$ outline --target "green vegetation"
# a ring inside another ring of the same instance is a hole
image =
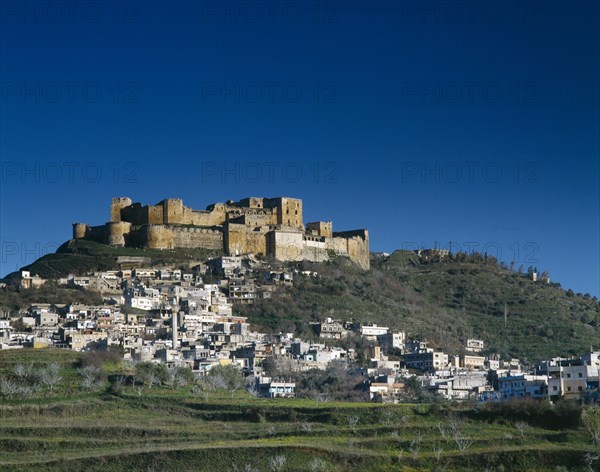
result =
[[[326,264],[299,263],[290,265],[319,273],[319,277],[297,276],[293,288],[281,288],[269,299],[260,299],[253,305],[236,307],[238,313],[248,317],[255,326],[265,330],[292,332],[305,335],[311,333],[310,322],[328,317],[377,323],[406,331],[411,337],[430,341],[431,345],[453,353],[460,353],[467,338],[484,339],[488,351],[534,363],[544,358],[578,355],[597,345],[600,334],[600,304],[595,297],[563,290],[559,284],[535,283],[525,275],[498,264],[496,259],[477,254],[457,254],[445,259],[421,260],[413,251],[397,251],[385,260],[373,258],[370,271],[364,272],[342,256]],[[44,256],[26,268],[44,277],[56,277],[84,273],[91,270],[116,269],[116,257],[124,255],[149,257],[152,265],[189,266],[221,253],[201,249],[152,250],[113,247],[88,241],[76,240],[63,244],[56,253]],[[9,288],[0,290],[0,309],[10,311],[34,302],[65,303],[72,301],[88,303],[99,298],[93,294],[51,286],[37,290],[16,290]]]
[[[53,349],[0,352],[0,378],[16,380],[17,365],[31,366],[34,371],[58,364],[61,381],[51,390],[47,386],[26,398],[0,396],[0,471],[99,471],[144,470],[184,471],[251,470],[330,471],[501,470],[522,471],[593,470],[597,465],[598,444],[594,443],[598,434],[597,410],[569,404],[553,407],[545,403],[529,402],[486,405],[452,404],[416,405],[412,404],[390,405],[342,402],[330,403],[304,399],[257,399],[245,393],[229,368],[220,368],[208,380],[195,384],[170,382],[174,373],[166,374],[161,366],[156,373],[149,364],[128,365],[109,353],[76,353]],[[100,370],[99,382],[89,388],[83,385],[83,370],[91,366]]]
[[[311,331],[309,322],[329,317],[375,323],[406,331],[412,337],[430,341],[431,346],[441,348],[451,353],[460,353],[467,338],[484,339],[488,351],[533,362],[549,357],[576,355],[589,351],[590,345],[597,347],[600,336],[600,304],[597,299],[563,290],[558,284],[535,283],[524,275],[500,266],[494,258],[460,255],[440,261],[422,262],[412,251],[396,251],[388,260],[381,262],[373,260],[369,272],[363,272],[343,257],[326,264],[299,263],[300,269],[318,272],[319,277],[299,276],[291,289],[281,288],[269,300],[258,300],[255,304],[236,308],[254,324],[269,330],[307,333]]]
[[[192,262],[200,263],[211,257],[222,255],[222,251],[197,248],[173,249],[147,249],[123,247],[116,247],[85,240],[71,240],[60,246],[55,253],[45,255],[31,264],[22,268],[43,278],[56,278],[65,277],[70,274],[81,275],[94,271],[113,270],[119,269],[115,258],[122,256],[134,256],[150,258],[150,266],[174,265],[188,266]],[[16,272],[8,275],[5,279],[10,280],[15,277]]]
[[[17,312],[21,309],[26,309],[31,305],[37,303],[47,303],[57,305],[61,305],[73,303],[80,303],[94,305],[98,305],[102,304],[102,297],[97,293],[86,290],[82,288],[68,288],[64,286],[60,286],[54,282],[50,282],[45,284],[38,289],[33,288],[29,289],[25,289],[19,288],[9,285],[0,289],[0,311]]]

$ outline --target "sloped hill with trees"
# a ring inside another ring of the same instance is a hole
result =
[[[459,354],[467,338],[484,339],[488,351],[532,362],[548,357],[573,355],[588,351],[592,345],[597,349],[600,338],[600,304],[595,297],[562,289],[558,283],[533,282],[527,274],[521,274],[509,269],[495,259],[477,254],[455,254],[443,259],[424,260],[411,251],[397,251],[388,258],[373,258],[370,271],[363,272],[343,258],[324,264],[303,263],[298,268],[318,272],[318,277],[297,275],[293,288],[282,288],[275,292],[272,298],[239,308],[239,312],[249,317],[253,323],[273,330],[310,332],[310,322],[329,317],[375,323],[406,331],[410,337],[429,340],[431,345]]]

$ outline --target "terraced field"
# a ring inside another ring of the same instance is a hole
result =
[[[0,379],[14,378],[15,362],[25,361],[41,367],[51,362],[60,363],[62,383],[51,390],[47,388],[27,397],[0,395],[0,471],[211,471],[267,471],[504,470],[531,471],[598,470],[594,454],[600,452],[579,420],[581,409],[572,405],[555,409],[535,408],[518,421],[516,415],[524,412],[517,406],[495,410],[475,405],[455,404],[414,405],[384,405],[365,403],[330,403],[304,399],[256,399],[243,391],[199,390],[191,386],[175,388],[162,386],[141,389],[127,384],[115,393],[115,373],[126,374],[125,368],[106,363],[102,368],[109,372],[106,382],[93,391],[83,391],[77,384],[79,355],[70,351],[40,351],[0,352]]]
[[[593,446],[581,430],[554,430],[521,425],[523,429],[505,422],[491,423],[464,418],[463,411],[436,410],[426,405],[327,404],[304,400],[265,400],[215,393],[209,399],[197,399],[183,392],[155,390],[140,397],[133,391],[117,397],[103,394],[67,399],[45,399],[4,402],[1,408],[0,439],[0,470],[12,471],[45,470],[81,471],[152,470],[158,471],[277,470],[275,461],[284,462],[281,470],[396,470],[485,470],[552,470],[559,465],[572,470],[584,470],[584,454]]]

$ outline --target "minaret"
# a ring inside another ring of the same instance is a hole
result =
[[[176,311],[173,311],[172,316],[172,348],[175,349],[177,348],[177,339],[178,329],[177,316],[178,316]]]

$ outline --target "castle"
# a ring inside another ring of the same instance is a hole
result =
[[[364,270],[368,269],[370,261],[368,231],[364,229],[333,233],[331,221],[303,224],[302,200],[294,198],[264,198],[248,197],[237,202],[217,203],[208,206],[206,210],[195,210],[184,206],[182,199],[165,199],[155,205],[141,205],[126,197],[113,198],[110,213],[110,222],[100,226],[92,226],[82,223],[73,223],[73,238],[91,240],[114,246],[166,249],[196,247],[221,250],[230,255],[251,253],[271,257],[279,261],[306,261],[323,262],[329,260],[331,254],[347,256]]]

